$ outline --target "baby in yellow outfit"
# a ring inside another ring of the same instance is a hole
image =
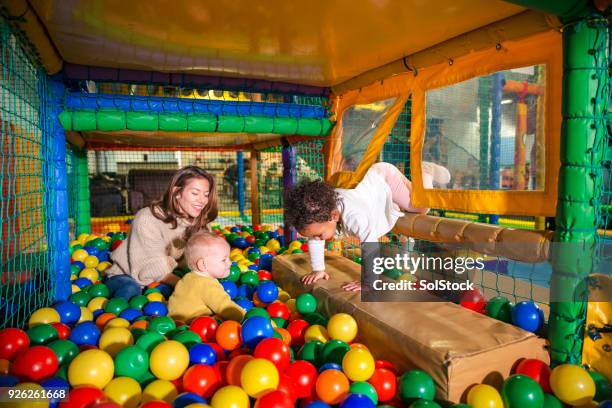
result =
[[[223,238],[206,233],[197,233],[190,238],[186,245],[184,255],[191,272],[187,274],[177,283],[168,303],[168,313],[170,317],[188,323],[196,317],[217,314],[226,320],[242,321],[245,311],[231,299],[217,279],[228,277],[231,264],[229,257],[230,249],[228,244]]]

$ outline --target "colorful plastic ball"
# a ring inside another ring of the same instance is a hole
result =
[[[189,364],[189,354],[184,345],[176,341],[170,340],[161,343],[156,346],[151,353],[150,358],[150,367],[151,371],[157,378],[171,381],[180,377],[185,371]]]
[[[81,307],[87,306],[87,305],[92,298],[90,294],[83,290],[72,294],[69,298],[70,301]]]
[[[72,254],[71,258],[71,262],[81,262],[85,260],[89,255],[87,251],[83,249],[76,249]]]
[[[506,298],[502,296],[498,296],[489,300],[486,305],[485,310],[487,315],[495,319],[508,323],[512,323],[512,312],[513,304]]]
[[[556,367],[551,371],[550,380],[550,385],[556,397],[566,404],[573,406],[581,406],[590,402],[595,395],[596,389],[595,383],[592,378],[586,370],[580,366],[568,364],[563,364]]]
[[[274,301],[268,305],[266,309],[270,317],[276,317],[281,318],[285,320],[288,320],[290,316],[290,311],[286,304],[278,301]]]
[[[279,375],[277,367],[273,363],[266,359],[260,358],[254,358],[246,363],[240,375],[241,385],[245,392],[251,397],[258,398],[264,395],[264,394],[277,388],[279,381]]]
[[[81,352],[74,358],[68,367],[68,381],[74,387],[82,385],[92,385],[100,389],[104,388],[113,377],[114,371],[114,364],[110,355],[102,350],[92,349]]]
[[[258,343],[264,339],[273,337],[274,331],[269,319],[259,316],[254,316],[247,319],[243,322],[241,331],[242,339],[245,345],[253,349]]]
[[[267,310],[261,307],[254,307],[246,313],[243,320],[247,320],[252,317],[257,316],[258,316],[262,317],[266,319],[270,319],[271,318]]]
[[[132,297],[129,301],[129,307],[139,310],[143,310],[144,306],[149,302],[145,295],[139,295]]]
[[[165,341],[165,337],[161,334],[155,331],[147,331],[143,335],[139,336],[136,341],[136,345],[140,347],[148,353],[150,354],[153,350],[156,347],[160,344]]]
[[[78,346],[83,345],[97,345],[98,341],[100,337],[100,331],[96,325],[96,324],[90,321],[77,324],[72,330],[68,339],[73,342]]]
[[[460,304],[461,306],[479,313],[484,313],[486,305],[486,299],[479,289],[474,289],[472,290],[468,290],[463,293],[461,297]]]
[[[375,408],[376,406],[374,402],[367,396],[362,394],[349,394],[342,402],[340,405],[340,408]]]
[[[118,404],[122,407],[129,408],[136,408],[140,404],[142,397],[142,391],[139,383],[131,377],[118,377],[111,380],[104,388],[104,393],[109,400]]]
[[[326,370],[332,369],[342,371],[342,367],[340,364],[334,363],[326,363],[322,365],[321,365],[318,371],[320,373]]]
[[[263,358],[269,360],[277,367],[280,372],[284,372],[288,367],[290,363],[290,349],[282,340],[275,338],[266,338],[260,342],[255,348],[253,355],[256,358]]]
[[[85,307],[81,307],[81,315],[78,322],[76,323],[79,323],[93,320],[93,315],[92,311]]]
[[[161,302],[157,301],[147,303],[143,308],[143,311],[146,315],[151,316],[166,316],[168,312],[168,310],[165,304]]]
[[[137,318],[142,316],[144,314],[139,310],[131,307],[126,309],[120,313],[119,317],[124,319],[131,323],[135,321]]]
[[[217,358],[216,352],[211,345],[207,344],[194,344],[189,350],[189,361],[190,365],[198,364],[215,365]]]
[[[129,307],[129,304],[127,300],[123,298],[119,297],[115,297],[115,298],[110,299],[106,304],[104,308],[106,313],[107,312],[112,313],[116,315],[118,315],[123,311]]]
[[[313,400],[309,402],[307,402],[304,406],[304,408],[330,408],[330,405],[323,402],[324,401],[317,400]]]
[[[258,399],[255,403],[254,408],[293,408],[295,405],[295,403],[286,393],[276,390],[267,393]]]
[[[551,393],[550,383],[549,379],[551,370],[547,364],[540,360],[536,359],[524,359],[518,364],[516,368],[515,373],[525,375],[531,378],[539,384],[544,392]]]
[[[149,357],[145,350],[137,346],[129,346],[120,350],[115,357],[114,364],[115,376],[120,377],[129,377],[138,381],[146,374],[149,368]]]
[[[433,401],[420,399],[421,400],[417,400],[410,404],[409,408],[441,408],[440,405]]]
[[[306,321],[311,325],[318,325],[326,327],[328,323],[328,319],[320,313],[316,312],[314,312],[306,315],[302,318]]]
[[[89,280],[92,282],[96,282],[98,281],[100,277],[99,273],[96,269],[90,268],[84,268],[78,275],[79,278],[84,278]],[[94,285],[86,287],[86,291],[87,290]]]
[[[48,344],[48,346],[55,354],[58,360],[59,365],[65,364],[69,364],[78,354],[79,350],[76,344],[68,340],[59,339],[61,340],[56,340]]]
[[[308,293],[303,293],[297,297],[296,302],[296,307],[298,312],[304,315],[315,312],[317,307],[317,300],[312,294]]]
[[[185,408],[192,404],[205,404],[206,400],[201,396],[195,393],[191,392],[184,392],[179,394],[172,404],[173,408]]]
[[[76,285],[80,288],[83,289],[90,285],[94,284],[93,283],[90,279],[80,277],[72,282]]]
[[[69,301],[63,301],[55,305],[54,308],[57,312],[61,323],[68,324],[70,325],[76,323],[80,318],[81,311],[79,306]]]
[[[434,400],[435,388],[433,380],[430,375],[423,371],[419,370],[411,370],[402,375],[399,380],[399,395],[402,400],[410,403],[418,399]]]
[[[612,387],[609,383],[607,378],[599,372],[593,371],[587,371],[595,383],[596,389],[596,393],[593,401],[603,401],[612,398]]]
[[[239,355],[231,358],[229,362],[226,367],[225,373],[225,377],[227,384],[241,386],[241,374],[244,367],[247,363],[253,359],[253,356],[246,354],[242,355]]]
[[[247,299],[238,299],[234,301],[237,303],[235,304],[237,304],[247,312],[251,310],[254,306],[253,302]]]
[[[106,328],[102,333],[99,340],[99,348],[105,351],[113,357],[117,355],[118,352],[124,348],[133,344],[133,337],[131,333],[128,329],[124,328]]]
[[[149,324],[148,329],[152,331],[155,331],[163,335],[167,335],[172,331],[176,329],[176,324],[174,320],[168,316],[157,316],[150,320]]]
[[[241,328],[242,330],[240,323],[233,321],[229,320],[224,322],[220,325],[216,331],[215,336],[216,342],[225,350],[234,350],[240,347],[242,343]]]
[[[320,356],[324,347],[324,343],[317,340],[307,342],[299,349],[298,356],[299,360],[303,360],[313,363],[311,364],[316,364],[321,359]]]
[[[502,386],[501,393],[502,399],[506,408],[519,408],[523,407],[528,408],[542,408],[544,401],[544,393],[538,383],[528,376],[520,374],[515,374],[506,379]]]
[[[27,349],[29,347],[30,341],[26,332],[20,329],[14,328],[5,328],[0,331],[0,359],[12,360],[15,355],[20,352]]]
[[[147,384],[143,390],[142,395],[142,402],[145,403],[152,401],[163,401],[167,403],[171,403],[177,397],[178,393],[176,386],[172,382],[165,380],[161,380],[157,379]]]
[[[265,303],[272,303],[277,299],[279,291],[278,286],[274,282],[270,281],[265,281],[260,284],[257,288],[257,294],[260,300]]]
[[[291,363],[284,373],[291,378],[295,387],[295,393],[297,398],[305,398],[311,395],[315,387],[317,376],[317,371],[314,365],[306,361],[300,360]]]
[[[504,407],[502,399],[498,391],[492,386],[485,384],[479,384],[471,387],[467,395],[467,402],[470,407],[475,408],[502,408]]]
[[[187,370],[183,376],[182,381],[183,389],[188,392],[192,392],[205,398],[209,398],[222,384],[221,379],[212,366],[201,364],[197,364],[187,369]]]
[[[229,385],[223,387],[216,391],[211,400],[212,408],[249,408],[250,404],[248,395],[242,388],[233,385]]]
[[[260,280],[260,282],[271,281],[272,279],[272,275],[269,271],[262,269],[261,269],[257,271],[258,276]],[[258,263],[259,261],[260,260],[255,261]]]
[[[237,296],[238,290],[238,289],[235,283],[231,281],[224,281],[221,283],[225,291],[229,296],[232,300],[233,299]]]
[[[17,355],[11,365],[10,370],[10,374],[16,376],[22,381],[28,381],[39,382],[54,375],[58,369],[58,358],[51,348],[43,346],[33,346]]]
[[[267,270],[267,271],[271,270],[272,265],[273,255],[269,253],[263,253],[259,258],[259,265],[260,269]]]
[[[612,408],[612,400],[605,400],[600,403],[597,408]],[[547,406],[546,408],[548,408]]]
[[[378,405],[378,396],[376,391],[374,387],[370,383],[366,382],[355,382],[350,385],[349,392],[352,394],[358,394],[367,396],[371,400],[374,405]]]
[[[516,304],[512,310],[512,323],[525,330],[532,332],[537,332],[543,326],[543,314],[540,308],[532,301],[523,301]]]
[[[335,339],[341,340],[348,343],[352,342],[355,338],[357,334],[358,329],[357,324],[354,318],[348,314],[344,313],[339,313],[333,315],[329,320],[327,324],[327,328],[330,338]]]
[[[345,374],[340,371],[334,370],[326,370],[320,374],[316,381],[315,390],[316,390],[316,394],[322,401],[331,405],[339,404],[349,393],[349,381]]]
[[[190,330],[198,334],[203,342],[210,342],[215,340],[215,334],[217,330],[218,326],[217,322],[214,318],[206,316],[202,316],[197,318],[193,320],[190,326]]]
[[[259,277],[256,272],[251,270],[252,271],[245,272],[242,274],[240,278],[240,282],[244,285],[249,285],[253,287],[255,287],[260,284]],[[255,290],[254,288],[253,291]]]
[[[28,322],[28,327],[32,328],[40,324],[48,324],[53,323],[60,322],[60,315],[55,309],[51,308],[40,308],[33,313],[30,318]]]
[[[353,381],[366,381],[373,375],[375,368],[375,362],[370,352],[362,349],[350,349],[344,356],[342,362],[342,367],[347,377]]]
[[[11,375],[1,375],[0,378],[0,387],[13,387],[17,384],[19,383],[19,379],[15,376]]]
[[[551,394],[545,392],[544,397],[544,403],[543,407],[546,408],[563,408],[564,406],[558,398]]]
[[[292,342],[292,346],[301,346],[304,342],[304,334],[309,325],[307,321],[300,319],[296,319],[298,320],[294,320],[288,324],[287,329],[291,336]]]
[[[30,343],[36,345],[40,345],[48,343],[59,338],[59,335],[57,331],[52,325],[48,324],[40,324],[28,330],[27,333]]]
[[[310,326],[305,330],[304,335],[304,341],[308,342],[313,341],[319,341],[323,343],[327,342],[329,340],[329,336],[325,327],[316,324]]]
[[[384,402],[391,400],[397,393],[397,378],[395,374],[391,371],[387,369],[383,368],[377,368],[372,375],[368,381],[368,383],[372,385],[376,391],[379,401]]]

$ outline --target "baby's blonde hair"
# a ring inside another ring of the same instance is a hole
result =
[[[207,256],[207,249],[210,244],[215,243],[228,245],[226,241],[221,237],[208,232],[199,232],[192,235],[187,242],[184,254],[186,262],[190,270],[198,270],[196,265],[198,260]]]

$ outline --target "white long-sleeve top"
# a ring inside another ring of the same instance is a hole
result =
[[[375,168],[370,168],[360,183],[353,189],[336,189],[341,199],[341,203],[338,209],[340,211],[341,225],[340,235],[349,235],[357,238],[362,242],[375,242],[391,230],[397,221],[403,214],[393,201],[390,187]],[[308,246],[310,255],[312,271],[325,271],[324,255],[325,240],[308,240]]]

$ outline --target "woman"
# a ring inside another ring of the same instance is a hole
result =
[[[128,237],[111,255],[114,265],[108,269],[106,283],[111,295],[128,299],[141,293],[143,287],[155,281],[161,281],[173,285],[179,279],[171,273],[177,266],[177,260],[182,257],[186,240],[195,232],[208,228],[208,224],[217,217],[217,194],[214,178],[204,170],[195,166],[188,166],[177,171],[163,197],[137,212],[134,218]]]

